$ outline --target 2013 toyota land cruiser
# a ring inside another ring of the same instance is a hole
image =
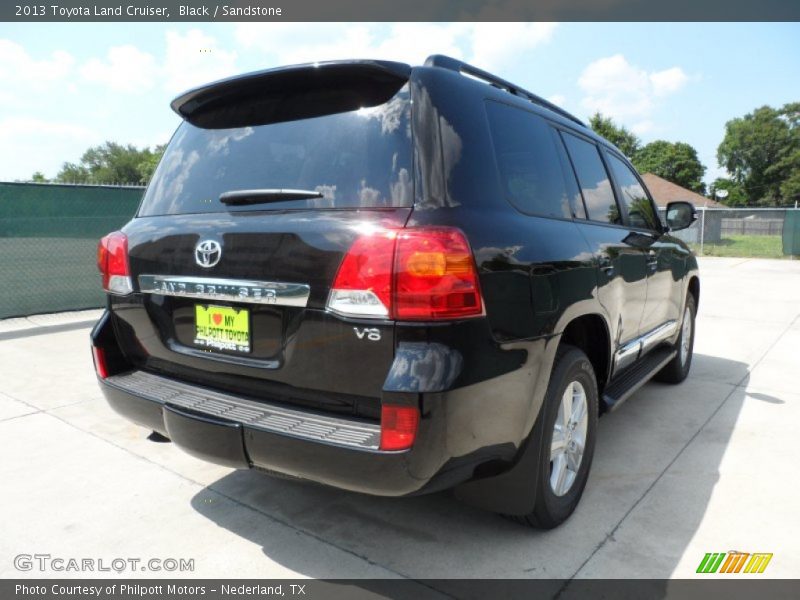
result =
[[[96,372],[105,397],[114,409],[132,421],[165,436],[193,455],[235,468],[251,468],[376,495],[402,496],[455,488],[457,497],[541,528],[557,526],[573,512],[586,484],[595,446],[598,414],[615,408],[651,377],[676,384],[688,376],[700,286],[695,256],[669,232],[690,226],[696,216],[690,203],[671,203],[663,223],[646,187],[625,156],[569,113],[509,82],[453,58],[436,55],[419,67],[378,60],[339,61],[274,69],[239,76],[196,88],[173,100],[172,107],[183,119],[152,178],[135,218],[100,242],[97,256],[108,304],[91,337]]]

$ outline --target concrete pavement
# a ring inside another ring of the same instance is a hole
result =
[[[681,386],[648,383],[615,413],[602,417],[593,469],[582,502],[570,521],[554,531],[538,532],[458,503],[447,493],[408,499],[375,498],[213,466],[192,458],[171,445],[147,441],[147,433],[117,416],[103,402],[92,371],[86,322],[97,313],[0,321],[0,478],[5,492],[0,517],[0,577],[26,576],[14,568],[13,557],[23,552],[68,557],[194,558],[195,570],[182,575],[198,577],[334,577],[485,578],[692,577],[705,552],[770,552],[775,555],[762,577],[796,577],[800,571],[800,525],[797,436],[800,406],[800,262],[717,258],[701,260],[701,295],[693,371]],[[79,573],[44,573],[50,576],[83,576]]]

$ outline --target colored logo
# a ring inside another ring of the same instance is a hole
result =
[[[724,553],[706,553],[704,557],[697,568],[696,572],[706,574],[721,573],[763,573],[774,555],[771,553],[746,553],[735,551]]]

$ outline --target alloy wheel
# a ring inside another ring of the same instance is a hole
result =
[[[550,452],[550,464],[551,468],[550,483],[553,493],[557,496],[563,496],[571,489],[576,479],[582,460],[585,448],[588,425],[588,415],[587,396],[583,385],[577,381],[572,381],[567,386],[562,396],[553,430]]]

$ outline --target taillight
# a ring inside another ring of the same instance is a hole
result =
[[[124,295],[131,293],[133,289],[128,260],[128,248],[127,237],[124,233],[117,231],[109,234],[102,238],[98,244],[97,263],[102,276],[102,285],[104,290],[113,294]]]
[[[345,256],[335,278],[328,300],[328,309],[345,316],[391,318],[401,320],[432,320],[455,319],[482,315],[483,309],[477,272],[470,248],[463,233],[453,228],[417,228],[400,230],[383,230],[358,237]]]
[[[108,371],[105,356],[104,350],[95,346],[92,346],[92,349],[94,364],[97,376],[102,379],[106,379],[108,375]]]
[[[415,440],[419,422],[419,411],[416,407],[391,405],[383,405],[381,411],[381,426],[380,449],[390,451],[405,450],[411,448]]]
[[[395,260],[396,280],[394,315],[398,320],[427,320],[450,319],[482,315],[482,304],[477,274],[471,251],[462,232],[452,229],[408,229],[399,233]]]
[[[395,244],[397,233],[393,231],[381,231],[358,237],[345,256],[340,266],[328,299],[328,309],[346,316],[387,317],[391,315],[393,266]]]

